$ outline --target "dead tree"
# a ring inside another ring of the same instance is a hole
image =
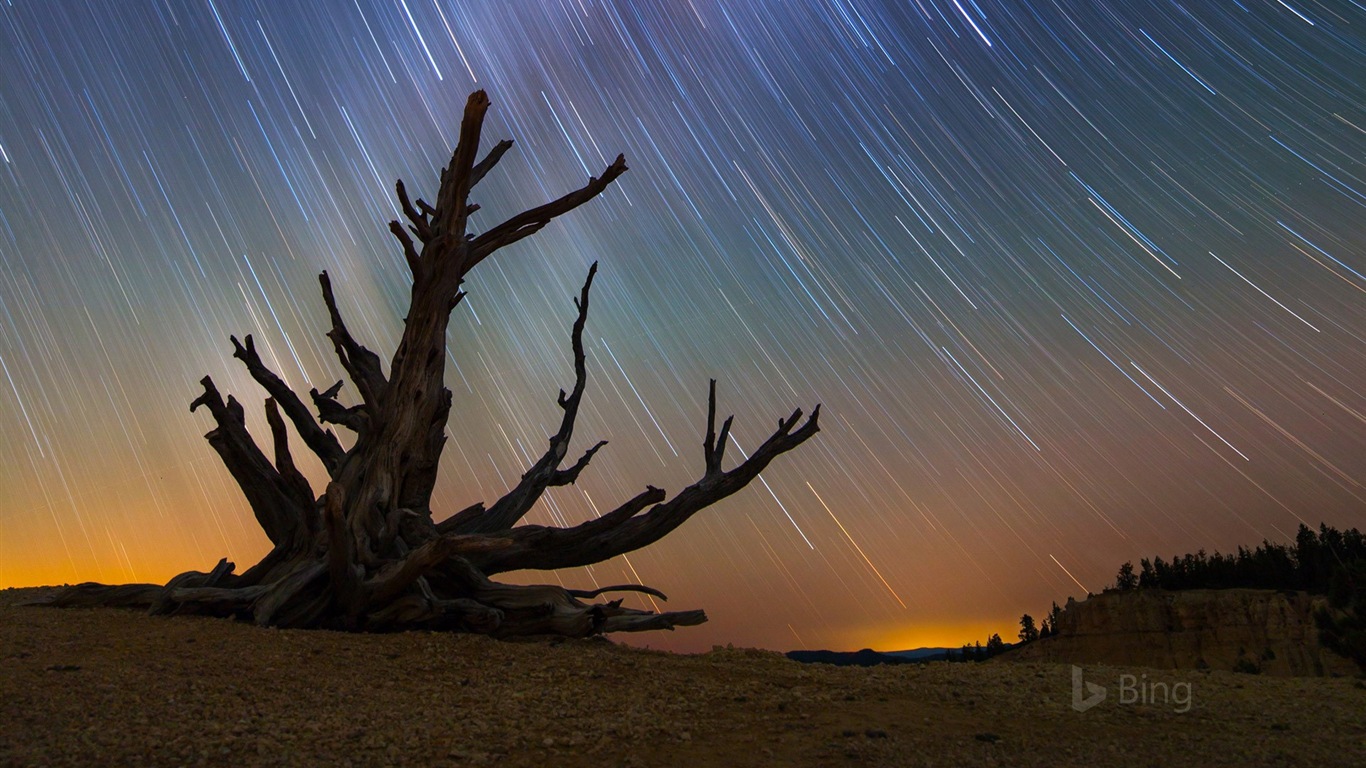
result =
[[[208,376],[190,410],[205,408],[217,424],[205,437],[224,461],[273,547],[260,562],[240,574],[224,559],[208,572],[184,572],[165,584],[77,585],[55,595],[46,604],[144,607],[157,614],[188,613],[238,617],[263,625],[376,630],[423,628],[477,632],[498,636],[545,634],[577,636],[693,625],[707,620],[703,610],[657,613],[622,607],[621,600],[590,602],[603,593],[636,591],[664,599],[656,589],[627,584],[588,591],[495,583],[489,577],[506,571],[582,567],[649,545],[671,532],[698,511],[746,487],[772,460],[817,434],[819,405],[804,422],[801,409],[780,420],[774,433],[737,466],[723,467],[733,416],[716,428],[716,381],[710,382],[702,477],[670,499],[653,485],[598,518],[564,529],[520,523],[548,488],[574,483],[605,441],[592,445],[569,466],[564,466],[587,379],[583,339],[596,263],[581,289],[571,335],[575,380],[571,391],[558,393],[561,423],[542,456],[501,499],[462,510],[437,523],[430,507],[453,396],[443,383],[448,319],[463,297],[463,279],[477,264],[600,194],[627,169],[622,155],[583,187],[476,234],[469,228],[470,193],[513,145],[505,139],[476,161],[488,98],[481,90],[467,100],[457,148],[441,176],[435,204],[410,199],[401,180],[395,190],[408,224],[390,223],[412,274],[411,298],[402,338],[387,367],[347,329],[326,271],[319,280],[332,325],[327,334],[360,402],[350,407],[337,398],[344,382],[308,393],[318,416],[261,359],[250,336],[232,339],[234,354],[268,395],[264,405],[273,445],[273,463],[248,434],[242,405],[230,394],[225,400]],[[291,456],[286,420],[330,476],[324,492],[318,496]],[[353,447],[346,449],[327,423],[355,432]]]

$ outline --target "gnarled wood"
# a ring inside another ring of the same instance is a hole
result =
[[[266,390],[290,419],[298,433],[305,443],[318,457],[330,474],[335,474],[345,452],[334,433],[321,427],[298,396],[272,371],[264,364],[256,350],[253,337],[247,334],[244,345],[234,336],[229,337],[234,348],[234,357],[243,361],[252,377]]]
[[[473,556],[470,560],[486,574],[526,569],[558,569],[592,564],[647,546],[671,532],[697,512],[739,491],[755,478],[773,459],[803,443],[818,431],[819,405],[800,428],[792,429],[801,420],[802,412],[798,409],[788,419],[780,420],[777,430],[740,465],[729,471],[720,469],[725,445],[715,440],[715,380],[710,387],[707,438],[703,441],[707,467],[703,477],[667,502],[659,489],[651,488],[611,513],[571,528],[561,528],[524,525],[506,532],[507,546]],[[720,435],[727,436],[731,421],[728,417]],[[648,512],[641,512],[649,504],[654,504]]]
[[[455,521],[445,529],[460,533],[495,532],[511,528],[534,506],[547,488],[567,485],[575,482],[596,452],[606,445],[608,441],[600,441],[588,449],[575,464],[565,470],[560,468],[571,442],[575,422],[587,382],[586,359],[583,343],[583,335],[588,313],[590,288],[598,266],[596,261],[590,268],[579,297],[574,301],[579,312],[571,330],[571,345],[576,382],[568,395],[561,389],[556,402],[564,413],[557,433],[549,438],[549,447],[539,460],[523,475],[518,485],[485,511],[482,507]]]
[[[275,546],[292,548],[302,544],[297,535],[306,510],[300,509],[290,484],[261,452],[246,429],[244,409],[231,395],[224,401],[209,376],[200,380],[205,392],[192,402],[190,408],[192,412],[201,406],[208,407],[218,426],[205,436],[212,447],[217,451],[244,494],[260,526]]]
[[[378,355],[356,341],[347,328],[337,304],[328,273],[324,271],[318,276],[322,292],[331,319],[332,327],[327,336],[332,340],[337,357],[362,396],[364,403],[371,409],[375,408],[386,394],[388,383],[383,373]]]
[[[710,382],[701,479],[669,498],[653,485],[599,518],[566,528],[518,524],[550,488],[574,483],[607,441],[598,441],[565,467],[587,382],[584,336],[596,263],[591,267],[575,302],[577,313],[570,334],[575,384],[555,398],[563,416],[545,451],[508,492],[489,506],[477,502],[436,525],[430,507],[452,403],[444,378],[448,318],[465,294],[460,288],[471,269],[498,250],[538,232],[556,218],[601,195],[627,168],[621,156],[577,190],[506,219],[482,233],[471,233],[469,217],[478,207],[468,195],[514,145],[502,140],[476,163],[488,97],[479,90],[466,103],[456,149],[441,176],[435,203],[411,199],[401,180],[395,187],[405,223],[390,224],[412,274],[413,284],[403,334],[385,372],[381,359],[353,336],[343,318],[327,271],[318,278],[331,325],[326,334],[360,401],[348,406],[338,398],[344,382],[309,393],[318,417],[258,355],[252,336],[232,337],[234,355],[269,395],[264,404],[275,460],[268,459],[247,431],[243,407],[232,397],[223,398],[208,376],[190,410],[206,407],[217,425],[206,437],[240,487],[273,549],[240,576],[225,558],[207,572],[186,571],[163,585],[77,585],[39,602],[55,606],[116,606],[237,617],[265,625],[386,631],[419,628],[477,632],[500,637],[546,634],[580,637],[609,632],[666,629],[705,622],[703,611],[653,612],[624,607],[621,600],[589,602],[607,593],[634,592],[664,600],[662,591],[633,583],[579,591],[551,585],[510,585],[491,581],[488,575],[519,569],[556,569],[595,563],[654,543],[702,509],[746,487],[777,456],[795,448],[818,431],[819,406],[804,423],[796,410],[745,460],[727,471],[723,464],[733,416],[716,429],[716,385]],[[286,419],[330,475],[324,493],[318,497],[291,454]],[[357,434],[349,450],[324,424],[337,424]]]

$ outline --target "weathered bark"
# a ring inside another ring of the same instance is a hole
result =
[[[574,425],[587,382],[586,359],[582,338],[588,314],[590,288],[597,269],[596,262],[591,266],[579,298],[574,301],[578,311],[571,333],[571,346],[574,358],[575,383],[569,396],[561,389],[556,402],[563,411],[560,428],[549,440],[549,447],[539,460],[524,474],[519,484],[486,510],[481,505],[459,513],[437,527],[443,532],[474,533],[494,532],[511,528],[533,507],[547,488],[573,484],[597,451],[606,445],[607,441],[600,441],[586,451],[574,465],[566,469],[559,469],[571,442]]]
[[[256,350],[252,335],[246,335],[244,347],[235,336],[229,337],[235,348],[234,357],[243,361],[252,377],[267,391],[291,420],[304,442],[319,458],[330,475],[335,473],[345,452],[335,435],[329,430],[324,430],[313,417],[299,397],[277,376],[264,365]]]
[[[347,328],[326,271],[319,282],[332,325],[326,334],[360,402],[347,407],[337,398],[345,382],[309,392],[318,417],[257,354],[252,337],[231,338],[234,354],[269,395],[264,404],[275,457],[271,462],[246,431],[244,409],[231,395],[225,401],[208,376],[190,410],[205,406],[217,425],[205,436],[236,480],[273,548],[262,561],[238,576],[226,558],[208,573],[186,572],[162,586],[81,584],[45,601],[54,606],[110,605],[244,618],[263,625],[381,630],[421,627],[485,633],[499,637],[534,634],[582,635],[671,628],[705,622],[703,611],[657,613],[625,608],[621,601],[585,602],[611,592],[642,592],[663,601],[661,591],[635,584],[578,591],[550,585],[519,586],[492,582],[489,575],[513,570],[566,568],[596,563],[654,543],[702,509],[748,486],[775,457],[793,449],[818,432],[819,405],[805,421],[796,410],[746,459],[727,471],[722,466],[733,417],[716,430],[716,384],[710,384],[702,477],[672,498],[652,486],[601,517],[567,528],[519,524],[548,488],[574,483],[606,441],[599,441],[564,467],[588,377],[583,339],[596,263],[590,269],[579,295],[570,336],[575,381],[557,396],[562,418],[543,455],[493,505],[474,504],[436,525],[430,507],[452,401],[443,381],[448,318],[461,299],[465,275],[493,252],[534,234],[554,219],[597,197],[627,168],[621,156],[578,190],[509,218],[482,233],[469,233],[470,192],[513,146],[504,140],[475,162],[488,99],[481,90],[467,101],[456,150],[441,176],[435,204],[410,198],[401,180],[395,188],[407,224],[390,223],[414,279],[404,331],[385,373],[381,358],[358,341]],[[320,497],[294,462],[282,412],[306,446],[319,458],[330,479]],[[324,424],[336,424],[355,432],[355,444],[348,450]]]

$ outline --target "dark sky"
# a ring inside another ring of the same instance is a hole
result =
[[[407,296],[407,268],[386,230],[396,177],[428,196],[451,150],[466,94],[484,87],[495,102],[483,135],[519,142],[478,194],[477,228],[578,186],[621,151],[632,168],[606,195],[476,269],[452,324],[447,381],[455,394],[437,516],[500,495],[540,451],[559,418],[554,392],[572,382],[568,344],[572,300],[592,260],[602,262],[587,334],[590,383],[575,446],[611,439],[579,484],[551,494],[531,522],[574,523],[653,484],[676,491],[700,474],[707,378],[719,378],[721,407],[737,414],[735,450],[751,450],[791,408],[824,403],[822,433],[751,486],[650,549],[586,570],[532,576],[575,586],[641,580],[673,595],[672,608],[707,607],[710,625],[644,641],[684,649],[728,642],[771,647],[915,647],[1009,633],[1016,616],[1104,586],[1125,559],[1288,539],[1300,523],[1366,524],[1366,6],[1356,0],[1099,1],[894,0],[376,0],[317,2],[0,0],[0,585],[161,579],[229,556],[245,568],[268,546],[203,434],[212,424],[186,408],[206,373],[249,405],[256,434],[267,434],[256,387],[232,358],[228,335],[254,333],[270,364],[297,390],[338,379],[315,275],[328,269],[354,331],[376,349],[392,350]]]

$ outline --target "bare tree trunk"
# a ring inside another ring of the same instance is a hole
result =
[[[457,148],[441,177],[435,204],[410,199],[401,180],[395,189],[408,224],[390,223],[412,273],[413,287],[403,335],[385,373],[380,357],[355,339],[346,326],[326,271],[319,278],[332,326],[327,334],[360,402],[347,408],[337,399],[344,382],[309,393],[318,416],[260,359],[251,336],[232,340],[235,355],[270,396],[264,401],[275,459],[270,461],[246,431],[244,409],[230,394],[225,401],[208,376],[190,410],[206,407],[217,425],[205,436],[240,487],[273,548],[261,562],[239,575],[225,559],[210,571],[181,573],[164,586],[77,584],[44,602],[56,606],[107,605],[247,618],[264,625],[382,630],[423,627],[485,633],[501,637],[532,634],[583,636],[607,632],[664,629],[706,621],[703,611],[654,613],[622,607],[621,601],[585,602],[608,592],[636,591],[665,599],[650,587],[623,585],[588,591],[495,583],[489,575],[523,569],[556,569],[592,564],[644,547],[668,534],[700,510],[744,488],[778,455],[793,449],[818,432],[819,405],[804,422],[800,409],[781,421],[773,434],[742,462],[727,471],[722,464],[733,416],[716,429],[716,381],[710,383],[702,478],[667,501],[665,492],[651,486],[600,518],[567,528],[519,524],[548,488],[574,483],[605,441],[597,442],[568,467],[564,466],[587,378],[583,340],[595,263],[575,303],[578,313],[570,334],[576,380],[569,393],[558,393],[563,418],[547,449],[512,489],[491,505],[477,504],[436,524],[430,505],[451,406],[451,392],[443,386],[447,325],[467,273],[495,251],[538,232],[552,220],[597,197],[627,168],[621,156],[578,190],[514,216],[482,233],[467,232],[470,192],[513,145],[504,140],[475,162],[489,98],[480,90],[467,99]],[[331,478],[318,496],[291,456],[285,417]],[[324,423],[354,431],[357,440],[348,451]]]

